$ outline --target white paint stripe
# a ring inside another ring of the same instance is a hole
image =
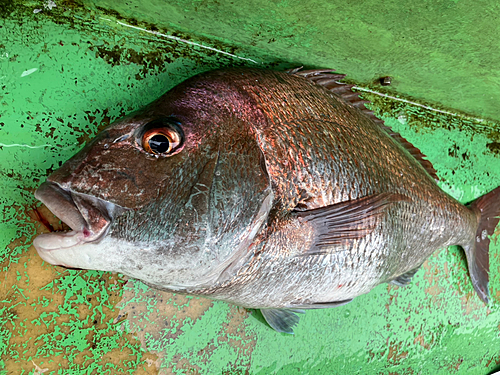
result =
[[[490,122],[486,120],[481,118],[468,116],[447,111],[438,109],[412,101],[400,98],[383,93],[378,92],[373,90],[357,86],[352,87],[358,90],[375,94],[384,97],[394,100],[410,104],[436,112],[454,116],[457,117],[464,118],[472,120],[479,122]]]
[[[6,144],[0,143],[0,147],[21,147],[33,149],[37,149],[41,148],[50,147],[58,148],[59,146],[52,145],[50,144],[46,144],[34,146],[32,146],[25,144]],[[73,145],[67,146],[61,149],[67,149],[75,147],[78,143],[74,143]]]
[[[256,64],[260,63],[252,59],[238,56],[218,49],[193,42],[177,37],[165,34],[155,31],[148,30],[143,28],[127,24],[120,21],[114,21],[123,26],[124,26],[146,32],[155,35],[164,37],[168,39],[174,40],[180,42],[195,46],[229,56],[242,60],[250,61]],[[100,17],[100,18],[108,21],[113,22],[113,20],[106,18]]]

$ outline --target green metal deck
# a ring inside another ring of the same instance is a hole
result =
[[[378,115],[426,154],[438,172],[441,188],[465,203],[500,185],[500,7],[496,0],[472,1],[457,0],[373,1],[189,1],[131,0],[124,2],[100,0],[1,1],[0,13],[0,374],[320,374],[489,374],[500,367],[500,227],[491,242],[490,287],[493,302],[486,307],[473,292],[462,251],[454,247],[437,252],[425,263],[408,288],[383,285],[343,307],[306,312],[293,336],[276,333],[265,324],[260,314],[220,302],[154,291],[139,282],[111,273],[69,270],[43,263],[31,245],[34,236],[46,230],[35,217],[33,192],[40,183],[95,135],[97,128],[147,104],[178,83],[196,73],[223,66],[249,66],[278,69],[302,66],[338,69],[362,90]],[[379,77],[392,76],[392,86],[380,86]]]

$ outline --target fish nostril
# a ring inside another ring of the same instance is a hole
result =
[[[84,228],[83,230],[83,234],[85,237],[89,237],[93,234],[86,228]]]

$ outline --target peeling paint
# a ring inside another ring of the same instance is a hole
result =
[[[21,76],[22,77],[28,76],[29,75],[37,71],[39,69],[37,68],[34,68],[27,70],[22,73]]]

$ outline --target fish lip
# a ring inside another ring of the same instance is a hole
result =
[[[62,221],[66,223],[72,230],[64,232],[56,232],[39,235],[33,242],[36,249],[42,258],[52,264],[59,264],[48,253],[57,250],[62,250],[71,248],[86,243],[99,243],[108,233],[114,217],[123,212],[125,209],[110,202],[88,195],[72,191],[63,187],[56,182],[46,181],[39,187],[35,193],[35,197],[47,206],[46,207]]]

